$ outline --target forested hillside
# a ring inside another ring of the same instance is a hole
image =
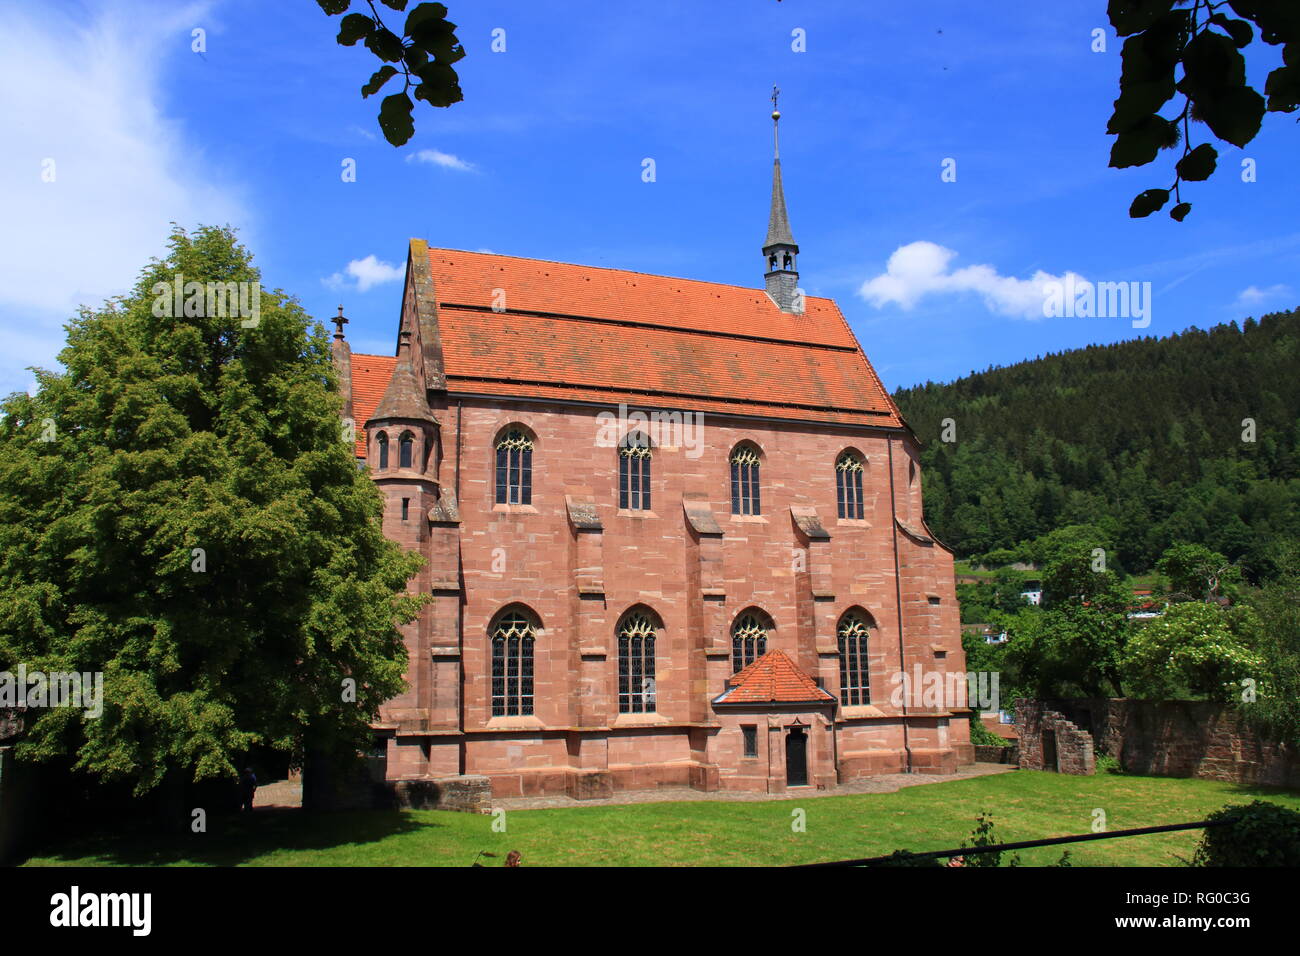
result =
[[[1300,312],[1292,311],[1175,335],[1085,348],[970,375],[947,385],[931,384],[897,391],[894,397],[923,443],[925,510],[931,529],[961,557],[1012,548],[1062,525],[1089,523],[1105,528],[1114,543],[1119,566],[1130,572],[1145,571],[1174,542],[1200,542],[1240,563],[1250,577],[1268,573],[1273,546],[1285,539],[1300,539]],[[943,442],[944,419],[952,419],[956,441]]]

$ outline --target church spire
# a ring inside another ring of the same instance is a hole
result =
[[[765,279],[766,291],[780,309],[788,313],[801,312],[802,297],[798,294],[797,256],[799,249],[792,236],[784,197],[779,150],[779,120],[781,115],[777,107],[779,91],[774,85],[771,99],[773,104],[774,148],[773,180],[768,231],[762,250],[766,264]]]
[[[387,387],[378,405],[371,416],[370,422],[389,419],[400,420],[437,422],[434,414],[427,403],[425,387],[419,380],[412,362],[411,331],[404,328],[400,333],[397,359]]]

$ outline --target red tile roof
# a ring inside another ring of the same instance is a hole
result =
[[[716,699],[714,703],[727,704],[752,703],[797,703],[812,702],[823,703],[835,700],[830,694],[817,686],[816,682],[799,668],[790,657],[780,650],[773,650],[763,655],[728,680],[729,689]]]
[[[902,427],[901,418],[834,301],[808,296],[803,315],[782,313],[763,290],[603,268],[445,249],[427,250],[449,392],[573,400],[845,424]],[[362,427],[377,403],[392,369],[393,358],[353,355],[353,398],[357,424]]]
[[[1001,723],[997,715],[983,714],[981,717],[981,721],[985,728],[994,734],[1005,739],[1013,741],[1018,740],[1018,732],[1014,724],[1007,724]]]
[[[351,360],[352,364],[352,385],[353,411],[357,434],[356,451],[357,457],[364,458],[366,454],[365,424],[372,416],[384,393],[396,362],[396,356],[378,356],[353,353]]]

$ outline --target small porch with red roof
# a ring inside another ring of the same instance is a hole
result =
[[[711,701],[721,727],[714,739],[721,789],[764,790],[775,793],[798,787],[830,789],[838,785],[833,721],[837,700],[806,673],[782,650],[772,650],[762,655],[728,679],[725,691]]]

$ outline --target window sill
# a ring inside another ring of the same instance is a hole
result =
[[[668,717],[652,712],[643,713],[621,713],[616,716],[612,724],[615,728],[632,727],[648,727],[664,725],[670,722]]]
[[[546,728],[544,724],[536,715],[519,715],[515,716],[500,716],[490,718],[485,725],[485,729],[492,730],[537,730]]]
[[[841,706],[839,716],[843,718],[872,717],[886,717],[887,715],[877,707],[870,705],[856,705],[854,706]]]
[[[537,508],[530,504],[526,505],[520,504],[494,504],[492,509],[494,513],[507,514],[540,514]]]
[[[767,518],[761,515],[746,515],[732,514],[730,517],[733,522],[748,523],[759,523],[764,524],[769,523]]]
[[[616,515],[622,517],[626,517],[636,519],[647,519],[660,517],[656,513],[651,510],[617,509]]]
[[[871,528],[871,523],[864,519],[849,519],[837,519],[836,524],[838,526],[850,527]]]

